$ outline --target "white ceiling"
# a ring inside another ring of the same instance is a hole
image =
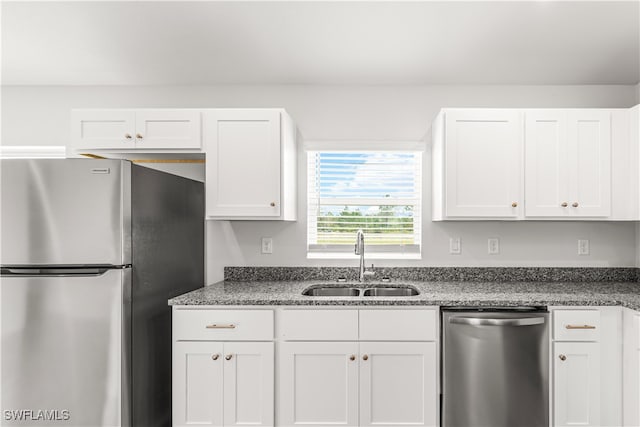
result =
[[[195,85],[222,84],[637,84],[640,80],[640,0],[629,1],[433,2],[118,2],[6,2],[2,4],[2,83],[10,85]]]

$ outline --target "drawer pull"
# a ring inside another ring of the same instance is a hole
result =
[[[570,330],[575,329],[596,329],[596,326],[590,325],[575,325],[567,324],[565,327],[565,328]]]
[[[235,329],[237,325],[233,324],[209,324],[211,325],[206,325],[206,329]]]
[[[225,356],[225,359],[228,361],[232,359],[232,354],[229,354]]]
[[[559,358],[561,361],[565,361],[566,360],[566,356],[564,354],[560,354],[559,357]]]
[[[213,354],[211,358],[215,361],[218,360],[219,356],[219,354]]]

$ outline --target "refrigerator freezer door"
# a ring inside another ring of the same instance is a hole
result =
[[[118,160],[70,159],[13,159],[0,161],[1,179],[1,200],[0,225],[2,232],[0,259],[1,265],[117,265],[130,264],[130,198],[129,193],[130,163]]]
[[[1,301],[1,346],[2,352],[0,377],[2,392],[1,410],[3,426],[49,425],[72,426],[122,426],[128,415],[122,399],[127,383],[122,384],[121,379],[128,369],[126,356],[129,352],[128,335],[123,329],[122,319],[130,308],[127,295],[130,291],[130,269],[113,269],[97,275],[49,276],[3,276],[0,283]]]

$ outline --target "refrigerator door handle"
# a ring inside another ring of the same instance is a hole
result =
[[[86,268],[2,268],[0,271],[0,275],[5,276],[43,276],[48,277],[71,276],[100,276],[112,269],[119,269],[123,267],[90,267]]]
[[[545,322],[544,317],[518,318],[505,318],[503,319],[487,318],[459,317],[449,317],[449,323],[456,324],[461,324],[475,326],[524,326],[544,324]]]

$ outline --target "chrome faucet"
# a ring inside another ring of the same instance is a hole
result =
[[[372,263],[371,270],[367,270],[365,266],[365,262],[364,257],[365,252],[364,233],[362,229],[359,229],[357,232],[355,248],[355,254],[360,256],[359,271],[359,281],[363,282],[366,276],[371,276],[375,275],[374,267]]]

